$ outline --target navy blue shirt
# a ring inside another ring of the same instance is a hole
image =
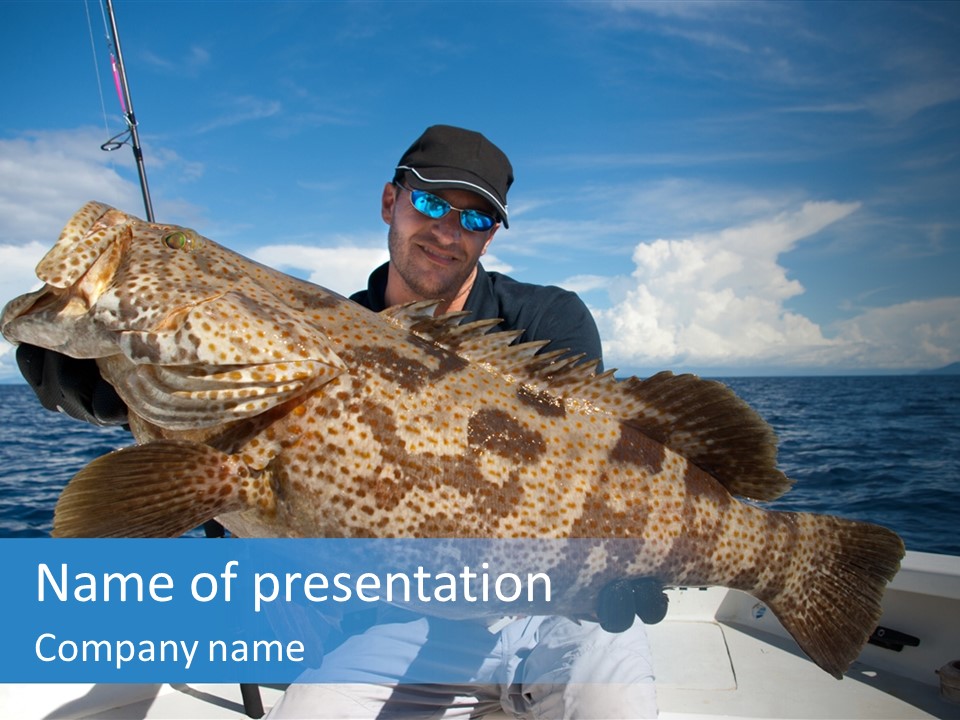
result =
[[[555,286],[545,286],[519,282],[501,273],[487,271],[478,264],[477,276],[463,309],[471,313],[466,321],[499,318],[503,321],[494,329],[524,331],[517,342],[544,340],[552,341],[544,350],[567,349],[572,354],[585,354],[584,361],[601,357],[601,343],[595,321],[583,301],[574,293]],[[378,313],[386,308],[385,297],[388,273],[388,262],[371,272],[367,288],[352,295],[350,299]]]

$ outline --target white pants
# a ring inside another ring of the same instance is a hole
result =
[[[477,622],[453,622],[427,618],[377,625],[351,638],[324,658],[321,668],[307,672],[289,688],[267,717],[273,720],[336,718],[476,718],[499,711],[516,718],[580,718],[601,720],[657,717],[656,697],[650,651],[644,627],[638,620],[630,630],[616,634],[606,633],[596,623],[577,623],[562,617],[528,617],[511,621],[496,633]],[[458,678],[457,682],[432,683],[404,682],[405,678],[429,677],[432,669],[442,668],[443,678]]]

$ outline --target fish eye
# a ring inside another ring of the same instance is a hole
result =
[[[168,234],[163,237],[163,241],[166,246],[172,249],[181,249],[185,247],[187,240],[185,233],[177,231]]]
[[[185,250],[192,251],[198,249],[201,244],[200,238],[193,233],[181,230],[175,230],[163,236],[162,241],[168,248],[176,250]]]

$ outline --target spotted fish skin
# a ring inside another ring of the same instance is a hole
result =
[[[838,678],[859,652],[878,620],[883,589],[898,569],[904,546],[896,534],[878,526],[821,515],[769,511],[734,496],[770,501],[787,490],[791,483],[776,467],[776,438],[758,415],[721,384],[667,373],[620,382],[556,351],[537,354],[543,343],[511,345],[517,333],[486,333],[493,322],[463,323],[460,315],[433,317],[434,304],[422,303],[373,313],[336,294],[253,262],[183,227],[148,223],[98,203],[88,203],[72,220],[36,270],[45,287],[8,303],[0,322],[5,338],[92,359],[128,405],[137,445],[100,458],[76,474],[57,502],[55,536],[176,536],[215,516],[234,533],[248,537],[596,538],[595,551],[571,570],[570,591],[550,612],[591,618],[601,588],[611,579],[652,576],[665,584],[718,585],[745,590],[767,603],[813,661]]]

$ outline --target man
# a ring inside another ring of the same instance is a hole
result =
[[[644,601],[642,582],[612,583],[597,613],[610,633],[595,623],[579,623],[560,617],[505,618],[494,623],[438,620],[398,610],[387,610],[372,627],[349,638],[327,656],[321,668],[290,688],[271,713],[270,718],[480,716],[501,710],[517,717],[635,718],[656,716],[655,690],[643,623],[632,623],[634,614],[657,621],[663,597],[655,586],[652,601]],[[351,298],[374,311],[415,300],[439,300],[438,313],[465,310],[473,320],[501,318],[499,329],[524,330],[519,341],[550,340],[551,348],[564,348],[589,360],[601,358],[600,338],[588,309],[575,294],[558,288],[526,284],[484,269],[479,262],[501,225],[508,227],[507,193],[514,179],[508,157],[480,133],[438,124],[427,129],[404,154],[382,193],[381,215],[388,227],[389,262],[372,272],[367,288]],[[22,345],[17,351],[21,369],[45,406],[101,425],[125,421],[125,408],[91,361],[81,361]],[[436,661],[463,679],[457,685],[410,685],[403,678]],[[334,668],[339,684],[324,684],[330,667]],[[345,668],[352,671],[351,683],[342,683]]]
[[[564,348],[593,360],[601,357],[601,345],[596,325],[584,303],[573,293],[556,288],[516,282],[505,275],[486,272],[479,263],[501,225],[509,227],[505,194],[513,181],[512,168],[507,157],[481,134],[447,126],[435,126],[428,129],[401,158],[392,181],[383,190],[381,214],[388,227],[389,262],[372,273],[367,289],[350,298],[374,311],[416,300],[442,300],[437,313],[467,310],[471,319],[502,318],[499,328],[524,330],[520,341],[549,340],[552,348]],[[479,222],[487,229],[465,230],[463,211],[487,217]],[[447,206],[451,211],[439,216]],[[423,209],[437,216],[425,215]]]
[[[357,668],[354,684],[327,685],[324,667],[291,687],[268,718],[347,717],[477,717],[500,710],[517,717],[635,718],[657,715],[648,644],[642,622],[614,635],[594,623],[577,623],[561,617],[508,618],[497,623],[449,622],[391,610],[376,626],[348,640],[323,660],[340,678],[343,668]],[[590,360],[602,357],[599,335],[590,311],[574,293],[557,288],[521,283],[499,273],[487,272],[479,262],[501,224],[508,228],[507,192],[514,179],[507,155],[477,132],[440,125],[428,128],[404,154],[382,193],[381,215],[388,227],[389,262],[372,272],[367,288],[351,298],[375,312],[397,304],[421,300],[440,300],[437,313],[466,310],[471,320],[502,318],[499,329],[525,330],[519,341],[551,340],[550,348],[565,348]],[[462,684],[433,686],[402,684],[405,674],[434,661],[462,672]]]

